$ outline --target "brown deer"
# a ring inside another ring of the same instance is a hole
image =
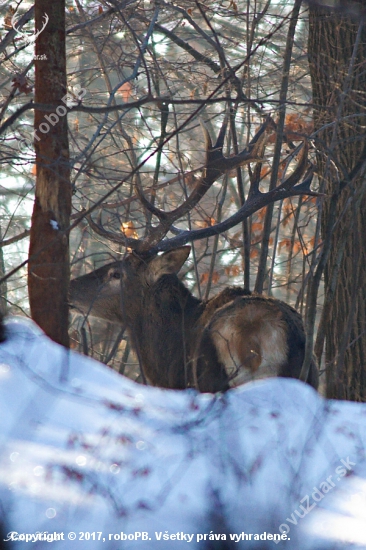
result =
[[[228,287],[209,301],[202,301],[193,296],[176,275],[189,255],[190,247],[185,246],[149,258],[130,253],[124,260],[112,263],[71,281],[70,297],[72,305],[81,311],[126,326],[140,361],[143,372],[150,384],[163,387],[180,389],[194,385],[202,391],[209,392],[221,391],[250,380],[271,376],[299,377],[304,356],[305,338],[301,317],[293,308],[281,301],[251,294],[239,287]],[[309,373],[308,383],[317,388],[317,369],[314,362]]]
[[[193,386],[204,392],[222,391],[247,381],[268,376],[281,376],[299,378],[304,357],[305,337],[301,316],[292,307],[278,300],[257,295],[238,287],[229,287],[207,302],[197,299],[178,278],[177,274],[188,257],[191,248],[184,243],[201,238],[211,228],[195,231],[180,231],[172,228],[173,223],[187,213],[203,196],[215,180],[226,171],[246,163],[258,161],[263,157],[267,120],[247,148],[233,157],[225,158],[221,152],[226,129],[225,121],[214,147],[205,127],[206,151],[206,162],[203,174],[184,203],[170,213],[163,212],[149,202],[139,187],[137,192],[145,208],[161,221],[143,241],[111,233],[89,218],[90,225],[98,233],[116,242],[121,242],[134,250],[122,260],[112,263],[71,281],[70,290],[70,304],[80,311],[124,326],[129,334],[146,380],[152,385],[180,389]],[[225,230],[273,200],[299,194],[310,194],[311,168],[302,183],[295,185],[303,176],[307,166],[307,146],[304,142],[296,169],[283,183],[267,193],[259,192],[259,163],[254,172],[248,198],[240,213],[241,218],[215,225],[217,231]],[[313,361],[306,381],[316,388],[318,384],[317,366]],[[175,237],[164,239],[169,230],[176,233]]]

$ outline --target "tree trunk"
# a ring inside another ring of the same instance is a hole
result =
[[[320,181],[327,195],[323,205],[322,226],[324,240],[328,231],[332,235],[331,248],[325,271],[325,300],[330,300],[326,310],[325,339],[326,390],[328,398],[347,399],[364,402],[366,396],[366,302],[364,295],[366,284],[366,209],[365,184],[361,176],[349,179],[350,174],[365,153],[366,139],[365,129],[366,103],[366,27],[360,28],[359,22],[320,8],[310,8],[309,43],[309,57],[313,91],[315,129],[319,130],[326,125],[317,135],[316,140]],[[342,191],[338,182],[348,179],[347,184]],[[319,353],[323,347],[321,343]]]
[[[36,43],[35,82],[35,102],[54,106],[52,111],[35,110],[35,141],[37,176],[34,205],[31,224],[28,279],[30,307],[32,317],[49,336],[58,343],[68,346],[68,306],[67,299],[69,279],[69,249],[68,236],[63,231],[68,228],[71,209],[71,195],[67,119],[66,115],[67,107],[62,100],[67,92],[66,77],[65,24],[65,0],[35,0],[35,25],[37,30],[42,28],[47,13],[50,20],[38,37]]]
[[[7,282],[5,281],[0,284],[0,320],[6,314],[7,308]],[[3,247],[0,247],[0,280],[5,274],[5,264],[4,260]],[[0,224],[0,243],[2,240],[2,229]]]

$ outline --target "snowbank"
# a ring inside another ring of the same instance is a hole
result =
[[[14,318],[7,324],[7,339],[0,347],[0,509],[8,538],[14,538],[14,549],[29,548],[29,539],[32,548],[44,548],[52,540],[52,549],[143,549],[218,548],[212,540],[226,540],[229,548],[257,548],[302,549],[350,548],[353,540],[366,549],[366,469],[365,465],[366,431],[366,405],[323,400],[311,387],[291,379],[273,379],[252,383],[220,395],[199,394],[192,390],[172,391],[138,385],[94,361],[67,350],[50,341],[32,322]]]

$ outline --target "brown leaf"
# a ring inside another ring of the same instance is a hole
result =
[[[263,230],[263,224],[260,222],[253,222],[251,228],[253,233],[261,233]]]
[[[236,12],[238,12],[238,8],[236,2],[233,0],[231,0],[229,7],[229,8],[232,7],[232,9]]]
[[[262,179],[266,177],[270,172],[269,168],[267,167],[262,167],[260,174],[260,178]]]
[[[311,134],[313,130],[313,123],[310,117],[306,120],[301,114],[297,113],[286,114],[285,123],[285,131],[289,139],[295,140],[299,140],[300,138],[299,134]]]
[[[290,247],[291,243],[291,239],[290,238],[286,238],[280,241],[279,242],[279,252],[284,247],[288,250]]]
[[[293,252],[296,253],[302,250],[302,248],[300,240],[296,239],[298,240],[295,240],[293,248]]]
[[[256,214],[256,218],[260,220],[263,220],[265,216],[266,212],[266,208],[268,207],[264,207],[260,209]]]
[[[125,82],[118,90],[118,93],[121,95],[124,102],[128,102],[132,92],[132,86],[129,82]]]
[[[30,86],[29,81],[25,76],[21,74],[17,74],[12,80],[12,87],[16,89],[21,93],[29,94],[32,90],[32,86]]]
[[[135,229],[134,225],[132,221],[126,221],[128,222],[123,222],[121,225],[121,230],[123,234],[127,237],[138,238],[138,235]]]
[[[200,281],[201,284],[205,284],[208,282],[209,278],[209,273],[207,272],[201,274]],[[219,273],[215,271],[214,271],[211,279],[213,283],[217,283],[219,281],[220,277]]]
[[[5,14],[4,19],[4,28],[7,30],[11,29],[12,27],[11,19],[15,12],[15,9],[11,6],[10,5],[8,12]]]
[[[241,271],[241,267],[237,265],[226,266],[225,271],[226,275],[230,277],[235,277],[239,275]]]
[[[212,226],[216,224],[216,222],[215,218],[211,217],[206,217],[204,220],[200,221],[196,221],[196,225],[201,228],[211,227]]]

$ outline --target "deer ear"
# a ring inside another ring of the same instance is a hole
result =
[[[157,281],[162,275],[171,274],[177,274],[187,259],[189,255],[191,248],[190,246],[182,246],[182,247],[175,249],[171,251],[168,251],[161,255],[154,258],[150,261],[148,272],[149,270],[149,275],[150,283]]]

